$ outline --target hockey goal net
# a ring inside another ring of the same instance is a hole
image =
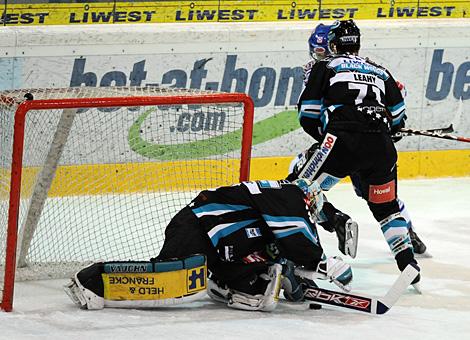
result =
[[[248,179],[253,121],[253,104],[250,98],[243,94],[218,93],[166,88],[125,88],[115,87],[101,88],[82,87],[78,88],[22,90],[0,92],[0,243],[0,261],[1,309],[11,310],[15,277],[19,280],[67,277],[88,263],[101,260],[146,260],[157,255],[164,240],[164,230],[171,217],[202,189],[231,184]]]

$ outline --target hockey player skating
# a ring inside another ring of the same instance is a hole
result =
[[[352,20],[336,21],[331,27],[328,34],[329,48],[333,55],[312,63],[298,105],[300,122],[304,130],[319,142],[308,151],[307,156],[299,161],[289,179],[298,177],[318,180],[323,190],[328,190],[343,178],[352,175],[360,196],[367,200],[370,209],[376,219],[380,223],[382,231],[397,262],[399,269],[403,270],[410,263],[416,263],[407,222],[400,213],[400,208],[396,193],[397,172],[396,167],[397,153],[393,143],[392,136],[398,129],[404,126],[405,114],[404,100],[397,83],[386,69],[358,55],[360,44],[360,31]],[[420,281],[418,276],[415,282]]]
[[[287,181],[266,181],[244,182],[237,185],[202,191],[185,207],[174,216],[165,230],[165,241],[158,256],[148,262],[112,262],[96,263],[78,272],[66,287],[66,291],[75,303],[84,308],[97,309],[110,306],[125,308],[151,307],[184,302],[199,295],[199,291],[206,286],[203,276],[205,256],[210,274],[207,283],[207,290],[210,297],[235,309],[270,311],[276,307],[280,288],[284,289],[284,296],[295,302],[303,298],[302,285],[294,274],[295,267],[312,272],[316,278],[329,280],[348,292],[353,275],[350,266],[337,257],[326,257],[321,246],[315,223],[322,210],[324,198],[318,184],[301,178],[291,183]],[[178,280],[178,271],[182,276]]]
[[[306,85],[312,68],[317,61],[322,60],[331,55],[328,44],[328,36],[331,26],[320,23],[314,29],[308,40],[310,59],[304,66],[304,85]],[[403,201],[397,198],[402,217],[406,220],[410,237],[412,244],[414,253],[421,255],[426,252],[426,246],[417,235],[415,231],[408,211]],[[307,150],[300,154],[293,161],[289,169],[290,175],[288,179],[296,179],[301,167],[300,165],[305,164],[308,159],[313,155],[319,145],[315,144]],[[356,194],[360,197],[365,198],[361,190],[361,177],[357,174],[351,174],[350,177]],[[337,211],[336,224],[348,222],[349,217],[344,213]],[[403,84],[397,81],[397,84],[404,99],[407,94]],[[394,143],[400,139],[393,137]]]

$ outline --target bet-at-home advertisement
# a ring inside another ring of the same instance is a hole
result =
[[[0,58],[0,89],[48,87],[109,86],[135,86],[158,85],[229,92],[245,92],[253,98],[255,105],[255,126],[252,157],[292,157],[310,146],[313,140],[299,127],[295,105],[303,87],[303,65],[309,60],[307,40],[312,28],[310,24],[282,25],[272,24],[225,26],[221,24],[188,30],[183,27],[136,26],[94,26],[101,29],[50,26],[47,31],[17,31],[13,28],[0,32],[1,43],[9,54]],[[405,84],[407,91],[406,102],[409,128],[422,129],[444,127],[455,121],[458,135],[470,135],[470,62],[470,23],[453,20],[443,23],[441,28],[429,23],[412,25],[398,22],[381,25],[364,22],[361,26],[364,41],[361,54],[388,68],[396,79]],[[423,137],[407,137],[397,144],[398,151],[459,150],[469,150],[469,144]],[[180,118],[170,133],[179,134],[190,133],[193,127],[192,120],[203,118],[185,116]]]

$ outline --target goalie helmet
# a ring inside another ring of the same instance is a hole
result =
[[[309,207],[310,211],[318,220],[320,215],[321,209],[322,211],[324,201],[322,191],[319,184],[315,181],[311,181],[303,178],[300,178],[293,181],[292,183],[298,186],[303,192],[306,197],[306,202]]]
[[[335,21],[331,27],[328,34],[328,40],[330,51],[333,53],[344,53],[349,52],[351,53],[358,52],[360,48],[360,31],[353,20],[351,19],[347,20]]]
[[[328,33],[331,26],[320,23],[320,24],[316,26],[308,40],[310,55],[313,59],[319,60],[323,59],[330,54],[328,47]]]

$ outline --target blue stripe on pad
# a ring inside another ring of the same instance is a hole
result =
[[[398,218],[388,222],[381,227],[382,232],[384,233],[391,228],[394,228],[407,227],[407,225],[406,221],[402,218]]]
[[[183,260],[175,260],[173,261],[155,262],[154,265],[154,272],[165,272],[176,271],[184,269],[184,264]]]
[[[184,268],[188,269],[203,266],[206,262],[206,257],[203,255],[194,255],[190,257],[185,259],[184,260]]]

